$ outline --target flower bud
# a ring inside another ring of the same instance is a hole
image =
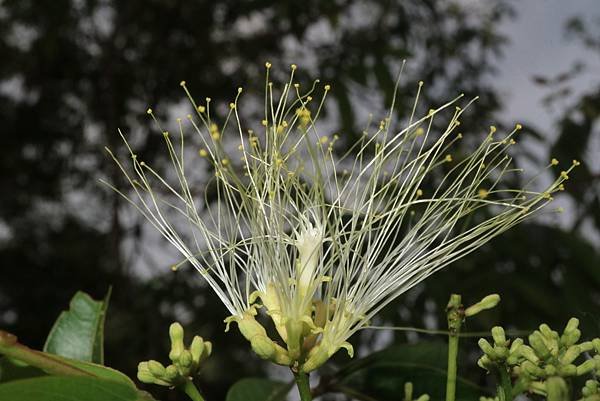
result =
[[[489,343],[486,339],[483,338],[479,339],[478,344],[482,351],[487,355],[493,359],[495,355],[494,350],[490,343]]]
[[[551,356],[550,351],[546,345],[544,341],[540,332],[535,330],[529,337],[529,342],[531,346],[539,357],[544,360]]]
[[[198,336],[194,336],[190,347],[190,351],[192,356],[193,361],[196,365],[199,364],[203,356],[203,353],[205,349],[204,344],[204,342],[202,338]]]
[[[572,376],[576,376],[576,366],[572,364],[568,364],[568,365],[559,366],[557,370],[559,376],[566,377]]]
[[[158,378],[162,378],[164,376],[165,372],[165,368],[160,362],[153,360],[151,360],[147,362],[148,369],[152,375]]]
[[[567,385],[564,379],[560,377],[549,377],[546,381],[545,385],[546,389],[547,397],[547,401],[569,401],[569,394]]]
[[[430,396],[428,394],[424,394],[420,396],[414,401],[428,401],[430,400]]]
[[[176,364],[176,365],[179,369],[181,374],[186,376],[189,375],[189,372],[193,362],[192,356],[190,351],[188,350],[183,350]]]
[[[580,347],[576,345],[572,345],[574,346],[570,346],[560,358],[560,363],[566,365],[571,364],[581,353]]]
[[[496,306],[500,301],[500,296],[497,294],[492,294],[485,297],[477,303],[465,309],[464,313],[466,317],[474,316],[484,310],[490,309]]]
[[[591,360],[587,360],[578,366],[576,372],[577,376],[581,376],[588,373],[592,372],[595,368],[596,367],[596,363],[595,361],[590,359]]]
[[[600,353],[600,338],[596,338],[592,340],[592,343],[595,350],[599,355]]]
[[[175,381],[176,379],[180,377],[177,367],[174,365],[170,365],[166,367],[164,376],[167,380],[171,381]]]
[[[494,326],[491,331],[494,341],[495,345],[505,346],[508,345],[508,341],[507,341],[505,336],[505,332],[503,328],[499,326]]]
[[[148,362],[140,362],[138,365],[137,377],[140,382],[150,384],[154,384],[166,386],[170,386],[170,383],[166,381],[161,378],[155,377],[151,371],[150,371]]]
[[[404,400],[407,401],[412,401],[413,393],[413,384],[410,382],[406,382],[404,386],[404,392],[405,396]]]
[[[530,375],[536,377],[541,378],[545,377],[546,373],[543,369],[537,366],[531,362],[529,361],[524,361],[521,366],[524,371]]]
[[[169,334],[171,341],[171,349],[169,354],[169,358],[175,363],[180,357],[184,349],[184,342],[183,344],[184,332],[183,327],[177,322],[174,323],[169,326]]]
[[[522,356],[529,361],[535,364],[539,362],[539,358],[538,357],[530,346],[526,345],[523,344],[520,348],[519,346],[519,352],[521,356]]]

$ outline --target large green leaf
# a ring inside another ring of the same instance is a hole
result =
[[[226,401],[279,401],[284,400],[291,387],[291,384],[287,384],[282,382],[259,378],[244,378],[235,383],[229,390],[226,397]]]
[[[141,392],[132,387],[122,383],[89,377],[47,376],[36,378],[12,381],[0,385],[0,400],[23,401],[134,401],[148,401],[153,399],[147,393]]]
[[[334,389],[350,388],[364,394],[382,401],[387,400],[396,400],[403,391],[404,382],[413,382],[415,396],[426,393],[433,399],[443,399],[445,394],[446,380],[447,348],[444,343],[421,343],[413,345],[404,345],[394,346],[361,359],[353,361],[340,370],[335,376],[341,385],[333,385]],[[466,380],[459,378],[457,382],[457,400],[467,401],[478,400],[483,391],[476,385]]]
[[[104,322],[109,295],[102,301],[96,301],[84,292],[76,292],[70,303],[70,309],[61,313],[50,332],[44,346],[44,351],[72,359],[103,364],[103,338]]]

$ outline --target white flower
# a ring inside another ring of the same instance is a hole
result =
[[[163,133],[174,171],[174,179],[169,181],[138,158],[131,148],[133,173],[111,153],[133,187],[133,193],[119,192],[199,271],[232,314],[227,323],[236,322],[256,353],[264,358],[308,372],[318,367],[342,347],[353,353],[347,340],[393,299],[437,271],[527,218],[549,202],[577,161],[544,191],[508,188],[501,179],[508,173],[519,173],[506,153],[520,127],[498,139],[494,127],[470,153],[452,156],[454,145],[463,135],[455,132],[464,109],[455,106],[462,96],[416,119],[419,89],[411,115],[396,132],[393,128],[393,109],[373,131],[369,126],[354,145],[337,136],[320,136],[315,124],[330,88],[327,84],[317,105],[311,96],[320,91],[316,83],[308,93],[302,94],[292,75],[277,100],[267,74],[264,120],[256,131],[243,129],[238,112],[238,95],[221,127],[211,116],[209,98],[205,105],[197,105],[181,82],[198,114],[187,117],[203,144],[199,154],[212,165],[214,176],[202,195],[187,180],[183,126],[176,140],[167,132]],[[279,338],[274,340],[255,317],[261,307],[275,323]],[[238,143],[240,152],[237,158],[224,150],[234,138]],[[340,141],[347,150],[340,158],[333,151]],[[187,223],[182,227],[175,223],[178,215]],[[444,118],[449,122],[442,129],[436,128]],[[204,195],[211,195],[215,202],[206,202]]]

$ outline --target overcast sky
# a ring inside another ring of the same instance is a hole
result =
[[[570,69],[576,60],[585,60],[588,64],[585,71],[573,84],[578,93],[590,88],[591,83],[597,84],[600,80],[600,55],[588,51],[575,40],[565,38],[565,21],[576,14],[594,18],[600,18],[600,0],[537,0],[521,1],[515,0],[513,4],[517,13],[517,17],[504,23],[500,30],[509,37],[511,42],[505,47],[505,56],[500,60],[496,86],[503,95],[506,119],[534,123],[538,128],[551,131],[554,115],[541,104],[541,99],[548,92],[532,81],[532,75],[542,75],[554,76]]]

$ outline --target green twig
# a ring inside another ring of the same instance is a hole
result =
[[[302,372],[294,372],[295,381],[298,388],[299,393],[301,401],[312,401],[312,396],[309,381],[309,374]]]
[[[69,364],[59,357],[31,349],[17,342],[17,337],[7,332],[0,330],[0,354],[4,355],[10,358],[21,361],[29,365],[40,369],[50,374],[59,375],[96,377],[94,374]]]
[[[185,384],[181,385],[181,389],[186,393],[191,400],[196,401],[205,401],[201,394],[199,392],[195,385],[193,384],[192,380],[186,380]]]
[[[458,350],[460,329],[464,318],[464,313],[461,302],[461,296],[457,294],[452,294],[447,307],[447,316],[449,333],[447,378],[446,395],[446,401],[454,401],[456,394],[457,364]]]

